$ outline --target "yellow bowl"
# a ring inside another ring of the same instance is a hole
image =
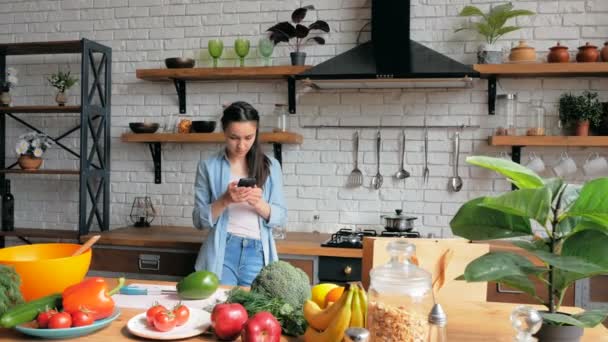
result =
[[[29,301],[55,293],[60,293],[67,287],[83,280],[89,268],[91,260],[91,249],[77,256],[71,256],[81,245],[75,244],[51,243],[49,244],[35,244],[18,246],[0,249],[0,264],[13,266],[21,279],[21,291],[25,300]]]

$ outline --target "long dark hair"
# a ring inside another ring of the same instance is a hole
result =
[[[265,183],[269,175],[271,162],[269,158],[262,152],[259,140],[259,120],[260,122],[258,111],[249,103],[242,101],[238,101],[231,104],[224,109],[222,119],[221,117],[222,129],[225,131],[228,126],[234,122],[240,122],[255,121],[256,125],[256,133],[254,142],[250,149],[246,155],[246,160],[248,168],[248,177],[256,177],[257,186],[261,188]]]

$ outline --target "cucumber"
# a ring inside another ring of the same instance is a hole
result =
[[[4,328],[11,328],[15,326],[35,319],[39,313],[51,308],[60,308],[62,303],[62,298],[61,294],[54,294],[21,304],[19,304],[10,309],[0,317],[0,326]]]

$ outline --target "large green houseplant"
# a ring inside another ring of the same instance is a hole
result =
[[[536,13],[528,10],[515,10],[510,2],[502,5],[495,6],[485,13],[475,6],[465,6],[458,15],[465,17],[479,17],[480,19],[476,22],[471,22],[455,30],[456,33],[463,30],[471,30],[475,31],[485,39],[485,44],[479,47],[478,54],[478,63],[483,64],[497,64],[502,63],[502,52],[500,47],[495,44],[499,38],[508,33],[521,29],[519,26],[505,26],[508,20],[519,16],[532,15]]]
[[[558,312],[566,291],[577,280],[608,273],[608,178],[598,178],[581,185],[567,184],[559,178],[544,179],[525,167],[505,159],[477,156],[467,158],[468,163],[495,171],[507,177],[518,189],[493,197],[482,197],[471,200],[462,206],[450,223],[453,234],[472,240],[483,240],[513,238],[513,244],[530,252],[543,262],[543,266],[536,266],[525,257],[518,254],[506,252],[489,253],[474,260],[466,268],[463,277],[468,282],[492,281],[512,287],[525,292],[547,307],[547,312],[541,312],[546,326],[574,326],[582,328],[595,326],[604,320],[608,314],[608,310],[590,310],[579,314],[569,315]],[[537,278],[547,286],[549,297],[546,301],[537,294],[531,278]],[[532,229],[532,221],[543,227],[546,237],[537,236]]]

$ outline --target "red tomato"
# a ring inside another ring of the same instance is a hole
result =
[[[85,326],[93,324],[94,320],[94,319],[93,315],[89,312],[88,312],[80,310],[71,313],[72,325],[74,327]]]
[[[47,328],[49,320],[53,315],[57,314],[57,310],[51,309],[40,313],[37,317],[37,321],[39,329],[40,328]]]
[[[72,324],[72,320],[70,314],[66,312],[59,312],[51,317],[48,322],[48,327],[51,329],[55,329],[70,328]]]
[[[148,325],[152,327],[154,326],[153,321],[154,317],[158,312],[167,311],[167,310],[164,306],[159,304],[155,304],[147,310],[146,315]]]
[[[154,326],[158,331],[165,332],[173,329],[176,325],[175,315],[170,311],[162,311],[157,313],[154,317],[153,322]]]
[[[177,304],[173,309],[172,312],[175,316],[176,326],[180,326],[184,324],[188,321],[189,317],[189,310],[187,306],[181,304]]]

